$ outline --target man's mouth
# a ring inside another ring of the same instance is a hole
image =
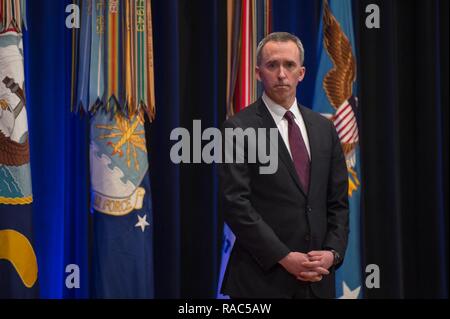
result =
[[[279,84],[274,87],[278,88],[289,88],[289,85],[287,84]]]

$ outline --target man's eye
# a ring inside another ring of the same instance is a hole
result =
[[[290,69],[294,68],[295,67],[295,63],[291,62],[288,62],[286,65],[287,68]]]

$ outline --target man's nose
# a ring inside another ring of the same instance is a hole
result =
[[[278,75],[279,79],[284,79],[286,77],[286,73],[284,68],[281,66],[280,66]]]

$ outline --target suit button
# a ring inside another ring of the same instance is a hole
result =
[[[305,235],[304,237],[305,241],[310,241],[310,235]]]
[[[307,206],[307,212],[310,213],[312,212],[312,208],[309,206]]]

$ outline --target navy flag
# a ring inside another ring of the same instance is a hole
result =
[[[36,254],[33,247],[32,224],[32,196],[27,116],[24,86],[24,74],[22,36],[22,30],[25,1],[15,0],[0,0],[0,298],[31,298],[38,297],[38,270]]]

